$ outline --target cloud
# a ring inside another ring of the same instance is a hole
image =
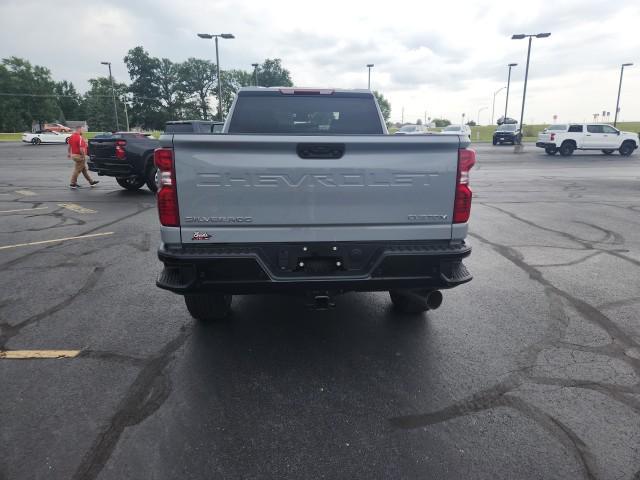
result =
[[[610,107],[616,92],[619,63],[630,61],[640,64],[640,38],[637,34],[640,4],[632,0],[621,0],[612,5],[590,0],[557,0],[551,5],[543,0],[529,0],[524,8],[522,2],[477,2],[463,0],[453,3],[406,0],[399,4],[372,0],[366,3],[329,0],[318,3],[272,0],[263,3],[247,0],[192,0],[179,3],[167,0],[132,0],[47,2],[4,0],[0,8],[0,57],[19,56],[51,69],[55,78],[72,80],[81,91],[87,88],[87,79],[107,73],[99,61],[111,61],[118,81],[129,78],[122,60],[130,48],[141,45],[155,56],[181,61],[191,56],[215,59],[214,43],[196,38],[196,32],[234,33],[237,39],[220,41],[221,68],[251,69],[251,63],[278,56],[290,71],[296,83],[308,86],[365,87],[367,79],[366,63],[374,63],[372,85],[391,100],[394,119],[399,119],[403,108],[410,117],[424,116],[424,110],[453,118],[493,104],[493,92],[506,84],[507,63],[518,62],[512,76],[513,109],[518,109],[526,58],[526,41],[510,41],[511,33],[551,31],[551,38],[533,40],[527,113],[543,121],[555,114],[575,118]],[[630,87],[640,81],[640,68],[635,67],[625,74],[624,111],[631,118],[640,118],[640,90]]]

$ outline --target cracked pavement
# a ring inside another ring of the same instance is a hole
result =
[[[125,478],[345,478],[640,479],[640,154],[628,158],[580,153],[568,158],[547,156],[531,146],[517,156],[510,147],[477,146],[479,163],[472,172],[474,202],[469,239],[474,249],[466,264],[474,275],[472,283],[444,292],[444,306],[422,317],[397,316],[384,293],[348,294],[336,299],[336,309],[324,313],[305,310],[304,299],[262,296],[235,297],[233,319],[214,325],[196,325],[178,297],[155,288],[157,227],[154,197],[148,191],[124,192],[112,179],[102,178],[98,189],[66,190],[71,167],[62,146],[0,145],[0,210],[41,209],[0,214],[0,246],[113,231],[111,236],[0,250],[0,350],[80,349],[75,359],[0,360],[0,478],[120,479]],[[60,208],[58,203],[74,203],[97,212],[84,214]]]

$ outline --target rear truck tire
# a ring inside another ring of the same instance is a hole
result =
[[[38,145],[42,142],[41,141],[40,139],[36,137],[31,140],[31,143],[34,145]]]
[[[558,149],[555,147],[545,147],[545,152],[549,155],[553,156],[554,155],[558,152]]]
[[[153,164],[152,160],[148,165],[145,172],[145,182],[148,188],[152,192],[156,193],[158,188],[156,181],[157,167]]]
[[[635,150],[635,146],[634,142],[630,141],[625,141],[621,146],[618,151],[621,156],[630,156],[633,152]]]
[[[395,309],[400,312],[406,314],[419,314],[431,309],[436,309],[442,304],[442,294],[436,290],[403,290],[397,291],[393,290],[389,292],[391,300]]]
[[[127,190],[133,191],[138,190],[145,184],[145,178],[138,176],[131,176],[127,177],[116,177],[116,180],[119,185]]]
[[[575,145],[571,142],[565,142],[559,147],[559,152],[561,156],[571,156],[573,153],[575,149]]]
[[[221,320],[229,316],[231,312],[232,295],[211,293],[213,294],[197,294],[184,296],[186,306],[191,316],[195,319],[202,322],[212,322]]]
[[[612,149],[604,149],[603,148],[602,153],[606,155],[610,155],[613,154],[614,150]]]

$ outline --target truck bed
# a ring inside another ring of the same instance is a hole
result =
[[[179,235],[181,244],[205,244],[283,242],[447,240],[465,237],[467,225],[452,225],[459,149],[469,145],[468,139],[456,136],[418,135],[409,138],[384,135],[241,135],[226,134],[218,136],[186,135],[163,135],[161,146],[173,148],[180,219]],[[176,233],[165,230],[165,241],[176,240]]]

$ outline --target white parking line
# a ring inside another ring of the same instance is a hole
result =
[[[0,250],[16,248],[20,247],[38,245],[52,243],[60,242],[79,239],[88,239],[96,237],[112,235],[115,232],[103,232],[105,233],[100,233],[85,235],[76,236],[56,239],[39,241],[26,243],[16,244],[12,245],[0,246]]]
[[[38,194],[34,192],[29,190],[23,189],[21,190],[17,190],[14,192],[24,196],[33,196]]]
[[[61,204],[56,204],[60,207],[73,211],[77,213],[89,214],[90,213],[97,213],[97,211],[95,210],[89,209],[76,204],[70,203],[59,203]]]
[[[12,210],[0,211],[0,213],[10,213],[26,211],[39,210],[45,209],[49,208],[46,206],[42,206],[44,207],[27,208],[23,209],[16,209]]]
[[[69,358],[73,358],[80,354],[81,350],[0,350],[0,359],[46,359]]]

